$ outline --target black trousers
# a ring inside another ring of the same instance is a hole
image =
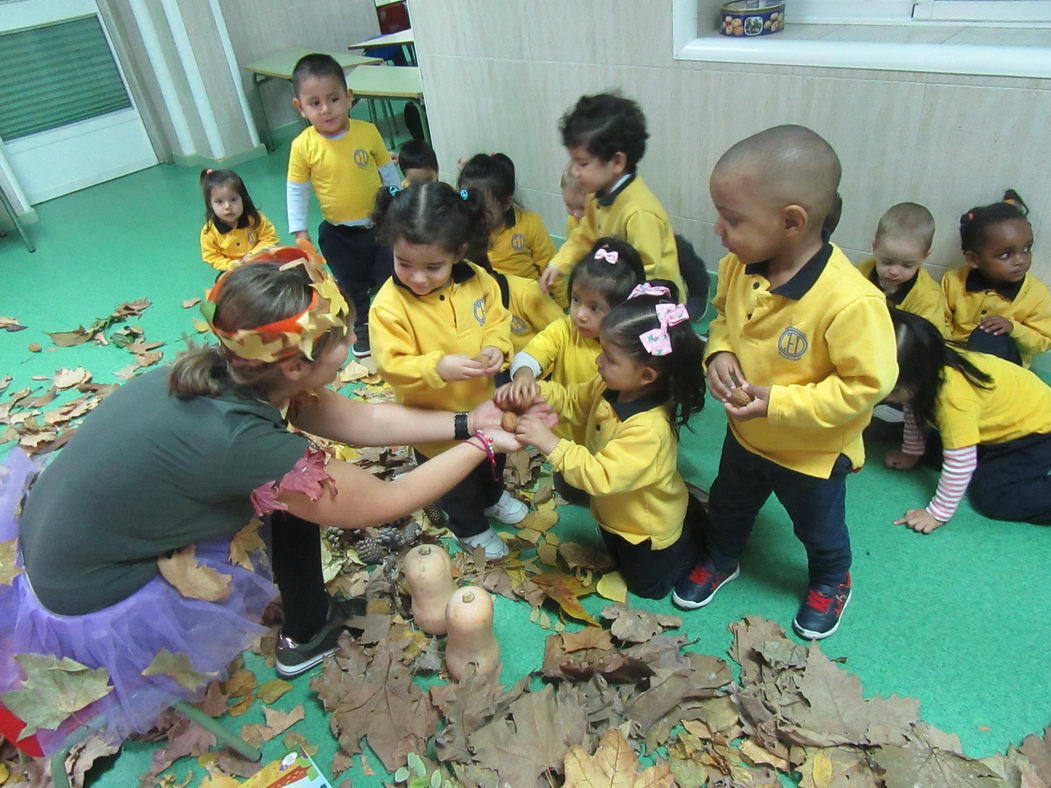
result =
[[[969,488],[970,501],[976,510],[991,519],[1051,525],[1051,434],[1035,434],[1004,443],[982,446],[978,450],[978,463]]]
[[[662,549],[653,549],[649,539],[636,545],[617,535],[600,528],[602,537],[629,591],[640,597],[658,599],[665,597],[679,581],[689,573],[698,561],[700,548],[707,525],[707,515],[702,504],[691,496],[689,502],[680,537],[674,544]]]
[[[320,529],[318,525],[282,511],[275,511],[269,517],[271,537],[271,560],[275,582],[281,594],[284,614],[283,633],[300,643],[315,636],[327,620],[329,597],[324,585],[321,558]]]
[[[503,492],[503,473],[506,461],[506,454],[496,454],[495,480],[493,468],[487,460],[481,463],[459,483],[439,499],[439,504],[449,517],[448,527],[459,539],[484,533],[491,526],[483,510],[497,503]],[[418,451],[414,451],[417,463],[424,463],[428,458]]]
[[[393,273],[393,261],[391,249],[378,244],[373,227],[335,225],[323,220],[319,227],[318,236],[320,249],[339,286],[353,303],[356,315],[355,326],[359,328],[367,324],[371,292],[385,282]]]
[[[1019,365],[1023,364],[1017,344],[1009,334],[996,335],[977,328],[972,331],[965,345],[968,349],[994,355]]]

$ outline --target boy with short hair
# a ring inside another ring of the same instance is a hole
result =
[[[369,122],[348,118],[354,95],[348,88],[343,68],[328,54],[314,53],[300,59],[293,70],[294,106],[310,124],[291,144],[286,190],[289,231],[298,238],[310,239],[307,223],[309,192],[312,184],[324,218],[318,229],[319,246],[340,287],[353,302],[357,317],[354,356],[362,357],[370,354],[367,324],[370,290],[384,282],[393,272],[392,252],[377,243],[370,218],[376,193],[381,185],[400,186],[398,174],[377,128]]]
[[[730,253],[721,261],[706,359],[708,388],[724,405],[729,419],[718,475],[711,489],[706,554],[694,571],[677,585],[672,600],[682,608],[706,606],[723,584],[739,576],[738,563],[760,508],[773,491],[785,507],[809,556],[809,591],[792,625],[804,638],[819,639],[835,633],[851,592],[851,548],[845,520],[845,477],[864,463],[861,435],[875,404],[893,389],[897,376],[895,337],[885,299],[860,275],[843,253],[822,238],[822,224],[833,203],[841,172],[838,157],[825,140],[806,127],[779,125],[736,143],[717,163],[710,180],[710,191],[718,213],[715,230]]]
[[[879,220],[872,246],[874,256],[858,265],[858,270],[884,293],[890,306],[921,316],[928,320],[944,335],[946,331],[944,297],[940,287],[923,267],[923,263],[930,253],[935,227],[933,216],[925,206],[911,202],[903,202],[890,207]]]
[[[434,182],[438,180],[439,169],[435,151],[423,140],[413,138],[403,143],[398,152],[397,164],[401,171],[403,178],[403,186],[407,186],[415,183]]]

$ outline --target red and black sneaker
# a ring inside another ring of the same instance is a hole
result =
[[[712,564],[707,561],[694,567],[688,576],[679,581],[672,593],[672,600],[679,608],[694,609],[702,607],[710,603],[718,590],[728,582],[738,577],[740,573],[739,566],[735,564],[732,569],[716,570]]]
[[[793,622],[794,629],[803,638],[812,640],[825,638],[835,633],[838,628],[842,614],[851,598],[851,580],[849,572],[844,582],[836,585],[816,584],[810,586],[806,600],[802,604]]]

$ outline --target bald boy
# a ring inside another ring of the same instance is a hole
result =
[[[711,491],[711,524],[704,560],[676,587],[672,600],[684,609],[706,606],[722,586],[739,575],[739,562],[760,507],[773,492],[788,512],[808,557],[809,587],[792,625],[803,638],[818,639],[834,634],[851,594],[851,549],[845,518],[845,478],[864,463],[861,433],[871,418],[872,408],[893,388],[897,377],[894,334],[884,296],[860,275],[842,252],[823,237],[822,226],[835,202],[842,169],[837,154],[821,136],[800,125],[769,128],[734,145],[717,162],[710,179],[710,193],[718,214],[714,229],[729,253],[722,259],[706,358],[708,390],[725,406],[729,423],[717,477]]]

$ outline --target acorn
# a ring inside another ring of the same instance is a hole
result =
[[[518,422],[518,415],[512,411],[505,411],[501,418],[501,427],[505,432],[513,433],[516,431]]]
[[[746,406],[754,400],[755,398],[745,390],[740,388],[737,388],[732,391],[729,399],[731,404],[737,407],[742,407]]]
[[[41,352],[42,348],[41,344],[36,343],[32,343],[28,345],[28,349],[30,352],[37,353]]]

